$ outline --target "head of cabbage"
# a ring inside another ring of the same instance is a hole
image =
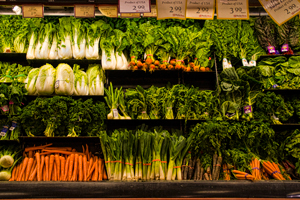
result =
[[[87,73],[89,90],[89,94],[92,95],[104,95],[104,85],[105,75],[103,70],[100,65],[96,64],[91,64],[93,65],[89,65],[88,69],[86,73]]]
[[[74,92],[74,83],[75,77],[72,68],[67,64],[62,63],[58,65],[56,69],[56,76],[55,89],[55,93],[59,95],[72,95]]]
[[[33,68],[29,73],[25,81],[25,87],[27,90],[29,95],[35,95],[37,94],[36,85],[37,80],[39,72],[39,68]]]
[[[56,71],[52,65],[47,63],[48,64],[44,65],[40,68],[36,84],[36,88],[39,95],[49,95],[53,94],[54,90],[54,86],[56,74]]]
[[[79,69],[80,67],[80,66],[75,64],[73,68],[74,73],[75,77],[74,92],[75,95],[88,95],[89,93],[88,83],[88,79],[87,74],[83,71]]]

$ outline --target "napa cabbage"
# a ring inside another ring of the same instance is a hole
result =
[[[85,40],[86,34],[86,30],[84,25],[81,19],[74,19],[72,22],[73,27],[72,28],[72,45],[73,57],[76,59],[81,59],[85,58],[86,50],[86,38]]]
[[[74,92],[74,79],[75,79],[73,71],[71,67],[67,64],[62,63],[58,65],[56,69],[56,76],[55,89],[55,93],[59,95],[72,95]]]
[[[55,68],[51,65],[49,64],[45,64],[47,65],[44,65],[40,68],[38,76],[36,83],[36,88],[39,95],[49,95],[53,94],[54,90],[54,86],[55,82],[56,72]]]
[[[88,79],[87,74],[83,71],[79,69],[80,67],[80,66],[75,64],[73,68],[74,73],[75,77],[74,92],[75,95],[87,95],[89,94]]]
[[[128,62],[126,57],[123,52],[124,50],[129,44],[125,36],[126,36],[126,34],[120,30],[116,29],[114,29],[115,38],[114,43],[116,44],[114,44],[116,52],[115,51],[116,64],[115,68],[119,70],[124,70],[128,69]]]
[[[89,94],[92,95],[104,95],[104,85],[105,75],[100,65],[96,64],[90,64],[86,73],[88,78]]]
[[[59,18],[58,37],[58,58],[61,59],[68,59],[72,58],[73,54],[72,53],[71,39],[72,31],[72,25],[71,20],[73,20],[69,17],[62,17],[64,18]]]
[[[39,72],[39,68],[33,68],[29,73],[25,81],[25,87],[27,90],[29,95],[37,95],[36,84]]]

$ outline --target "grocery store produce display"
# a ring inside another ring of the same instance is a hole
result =
[[[298,40],[299,36],[293,25],[299,23],[299,16],[295,17],[285,25],[280,27],[263,17],[252,18],[248,21],[232,20],[194,20],[180,21],[176,20],[134,19],[109,19],[104,17],[92,19],[78,19],[71,17],[22,18],[17,16],[1,16],[0,27],[11,32],[10,36],[5,33],[1,38],[2,52],[26,53],[29,68],[19,64],[1,63],[0,86],[1,140],[18,140],[24,136],[29,138],[56,137],[66,138],[92,136],[100,138],[101,151],[91,153],[86,147],[79,151],[78,146],[71,144],[60,146],[42,141],[30,147],[23,141],[23,157],[14,161],[16,167],[10,166],[7,172],[12,173],[11,181],[99,181],[103,180],[116,181],[185,180],[246,180],[255,181],[275,179],[280,180],[299,180],[300,167],[299,140],[299,94],[285,95],[276,93],[282,89],[299,89],[300,56],[290,54],[299,50]],[[118,87],[109,78],[118,70],[130,70],[138,76],[137,70],[153,75],[157,73],[166,73],[166,79],[170,78],[168,70],[178,72],[178,82],[172,84],[165,81],[164,86],[153,84],[143,87],[143,82],[137,84],[125,83],[123,87]],[[201,90],[199,85],[187,84],[182,80],[183,74],[193,74],[200,78],[211,73],[216,75],[216,90]],[[277,49],[289,43],[289,52],[281,51],[282,55],[261,56],[270,53],[268,46],[273,46]],[[177,126],[147,126],[150,122],[155,120],[159,123],[174,121]],[[130,128],[125,124],[130,121],[139,123]],[[285,127],[293,123],[291,127],[279,131],[277,127]],[[125,122],[123,128],[116,128],[121,121]],[[16,24],[5,26],[8,20]],[[70,61],[84,63],[70,65]],[[39,59],[41,66],[35,65]]]

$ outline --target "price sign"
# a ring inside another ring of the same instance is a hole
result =
[[[43,18],[44,16],[44,6],[42,5],[22,5],[23,11],[23,17],[26,18]]]
[[[146,17],[157,17],[157,14],[156,5],[151,5],[151,12],[149,13],[144,13],[143,16]]]
[[[217,7],[216,5],[217,11],[217,18],[220,19],[249,19],[249,7],[248,0],[217,0]]]
[[[279,26],[283,24],[295,16],[300,12],[300,4],[298,0],[259,0],[260,2],[263,6],[266,11],[269,15]]]
[[[156,0],[157,10],[157,18],[158,20],[163,19],[180,19],[185,20],[186,18],[186,10],[187,0]]]
[[[121,18],[140,18],[141,16],[141,14],[139,13],[121,13]]]
[[[122,13],[150,13],[151,11],[151,4],[150,0],[119,0],[119,12]]]
[[[187,18],[198,19],[214,19],[215,4],[215,0],[187,0],[187,11],[186,16]]]
[[[88,4],[82,5],[77,5],[79,4],[75,5],[74,6],[74,10],[76,19],[77,18],[94,18],[95,16],[95,5],[86,5]]]
[[[116,5],[98,5],[98,8],[99,10],[104,16],[113,18],[117,18],[118,16],[118,6]]]

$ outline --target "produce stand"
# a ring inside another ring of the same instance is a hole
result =
[[[27,66],[38,68],[49,64],[55,68],[63,63],[69,65],[62,67],[71,69],[74,83],[79,70],[89,75],[77,81],[77,85],[85,84],[97,87],[101,84],[102,93],[91,94],[92,89],[88,87],[88,95],[75,95],[76,83],[70,96],[67,89],[58,95],[61,85],[68,81],[55,79],[52,93],[44,94],[48,88],[36,89],[38,78],[54,76],[50,74],[35,75],[34,88],[37,92],[16,94],[9,98],[21,99],[19,108],[12,108],[17,104],[6,98],[10,107],[15,113],[8,113],[0,106],[5,114],[0,114],[0,119],[7,120],[0,126],[12,128],[10,138],[0,139],[0,149],[10,147],[18,149],[19,161],[15,158],[13,176],[9,181],[0,181],[0,199],[51,199],[66,198],[70,199],[99,198],[184,198],[201,198],[205,199],[216,198],[240,199],[245,198],[300,198],[299,163],[298,151],[300,142],[288,140],[289,136],[299,137],[300,123],[300,111],[297,110],[300,96],[300,80],[296,78],[300,73],[296,70],[285,71],[285,67],[300,68],[300,54],[286,55],[262,55],[256,60],[257,66],[242,66],[242,55],[236,55],[232,64],[236,71],[229,71],[224,64],[225,55],[220,55],[221,50],[212,45],[204,48],[215,51],[208,56],[204,68],[196,70],[192,65],[197,59],[194,51],[187,55],[182,59],[160,60],[158,65],[154,64],[156,60],[151,53],[139,52],[140,61],[134,61],[135,57],[127,55],[125,69],[104,69],[104,64],[101,59],[109,57],[106,51],[104,55],[100,47],[109,48],[99,42],[98,58],[39,59],[26,58],[31,53],[0,53],[0,71],[4,62],[15,63],[21,67]],[[16,15],[11,9],[11,5],[33,4],[39,3],[45,5],[44,16],[53,18],[58,28],[60,24],[59,18],[74,16],[74,4],[99,5],[118,5],[118,0],[43,0],[39,1],[21,0],[0,0],[0,15]],[[110,21],[96,8],[95,17],[102,17],[103,23],[97,31],[104,35],[115,28],[104,30],[105,25],[122,29],[127,25]],[[261,18],[268,15],[258,0],[250,0],[249,4],[250,16]],[[29,81],[31,69],[11,78],[10,72],[0,73],[0,78],[16,79],[26,77],[20,82]],[[9,91],[22,88],[15,82],[3,81]],[[269,69],[260,69],[260,77],[251,76],[256,73],[250,70],[258,67],[260,62]],[[253,25],[243,23],[236,25],[248,30],[258,28]],[[156,100],[160,103],[159,114],[151,112]],[[206,109],[194,111],[183,109],[189,102],[191,107]],[[243,93],[243,104],[238,102],[235,91],[239,94]],[[187,28],[190,22],[179,24],[192,34],[197,34]],[[165,153],[167,160],[163,160],[163,139],[167,143]],[[149,101],[149,97],[162,88],[162,92]],[[50,162],[53,172],[44,168],[46,162]],[[161,64],[166,62],[171,67],[167,70],[162,68]],[[287,86],[288,72],[294,81]],[[91,18],[83,29],[87,31],[87,27],[95,21]],[[175,150],[180,142],[184,144],[177,154]],[[169,52],[177,48],[174,41],[170,46]],[[23,166],[28,166],[32,157],[29,174]],[[127,48],[140,48],[127,42]],[[260,110],[256,117],[251,116],[255,109]],[[233,41],[229,45],[227,55],[234,57],[229,46]],[[13,134],[17,127],[21,129],[17,136]],[[168,97],[162,96],[171,94],[172,89],[178,91]],[[94,66],[98,71],[86,72]],[[197,167],[199,159],[208,155]],[[145,170],[141,176],[136,172],[141,169]],[[244,51],[242,43],[235,46]],[[224,149],[222,145],[229,147],[238,147],[234,149]],[[159,144],[161,148],[158,154],[155,149]],[[256,41],[248,41],[251,45],[260,43]],[[259,90],[254,91],[256,84],[260,84]],[[98,79],[90,81],[95,73]],[[240,153],[242,161],[236,156],[236,152]],[[278,110],[269,113],[273,106]],[[156,0],[150,0],[152,5],[156,5]],[[266,104],[255,107],[257,102]],[[250,112],[246,112],[246,106],[250,106]],[[82,175],[85,166],[89,170]],[[172,34],[173,30],[160,35]],[[173,156],[177,158],[171,166]],[[202,38],[199,44],[207,42]],[[177,51],[168,57],[175,57]],[[142,33],[135,32],[143,39]],[[185,55],[187,48],[180,53]],[[250,55],[252,62],[255,53]],[[204,22],[198,25],[204,28]],[[121,46],[114,43],[116,49]],[[29,91],[29,84],[24,87]],[[156,92],[149,92],[153,87]],[[110,173],[111,168],[117,172]],[[230,29],[228,24],[223,27]],[[246,159],[249,166],[245,167]],[[146,64],[150,58],[151,64]],[[187,71],[187,66],[193,69]],[[18,126],[13,124],[18,120]],[[265,141],[259,141],[260,136]],[[160,143],[157,138],[163,138]],[[294,159],[291,165],[289,159]],[[66,48],[65,44],[59,48]],[[198,52],[197,56],[204,56]],[[78,69],[72,65],[79,65]],[[247,34],[242,31],[238,34]],[[282,73],[280,77],[276,72]],[[50,99],[56,99],[54,103]],[[146,154],[147,148],[150,153]],[[171,104],[167,105],[169,99]]]

